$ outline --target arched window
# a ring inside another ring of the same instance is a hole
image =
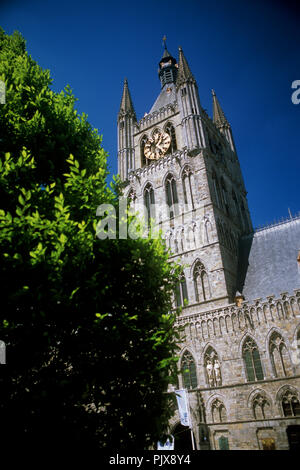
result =
[[[178,212],[178,201],[176,183],[174,176],[171,173],[166,179],[165,187],[166,191],[166,198],[167,204],[169,207],[170,214],[170,218],[174,218],[175,214],[176,216]]]
[[[200,262],[198,262],[195,266],[193,274],[196,301],[199,302],[204,301],[210,298],[211,297],[208,276],[205,270],[204,265]]]
[[[187,250],[195,249],[196,247],[196,225],[195,223],[191,223],[187,228],[185,233],[186,235],[186,244]]]
[[[245,367],[246,371],[247,379],[249,381],[263,380],[264,378],[262,366],[259,352],[256,343],[252,339],[248,337],[245,341],[243,347],[242,353]]]
[[[145,214],[145,218],[148,225],[149,226],[150,225],[150,221],[151,219],[155,219],[155,204],[154,191],[152,186],[150,183],[145,187],[144,192],[144,198]]]
[[[263,393],[259,393],[255,395],[255,396],[252,403],[253,407],[253,411],[255,419],[266,419],[271,417],[271,410],[270,403],[267,399],[265,395]]]
[[[209,219],[205,219],[207,220],[204,220],[204,242],[205,244],[209,244],[211,240],[211,238],[212,228],[211,223]]]
[[[227,420],[227,416],[226,409],[224,405],[219,399],[215,399],[212,404],[212,418],[214,423],[219,423],[228,421]]]
[[[167,154],[171,154],[177,150],[177,146],[175,129],[173,125],[171,123],[167,123],[166,127],[165,128],[165,132],[169,134],[171,138],[171,142],[168,151],[167,149]]]
[[[183,354],[181,365],[182,366],[183,382],[184,388],[188,389],[192,389],[197,388],[197,383],[196,366],[193,358],[191,354],[187,351]]]
[[[182,181],[183,187],[184,201],[186,205],[187,205],[189,209],[193,209],[194,207],[191,178],[192,178],[192,173],[189,167],[185,167],[182,174]]]
[[[183,227],[179,229],[177,232],[178,241],[179,251],[184,251],[184,229]]]
[[[176,288],[176,296],[175,294],[176,303],[177,307],[185,305],[188,301],[188,295],[187,291],[186,280],[184,274],[182,274]]]
[[[220,364],[217,353],[216,352],[212,347],[208,347],[208,348],[204,356],[204,364],[207,382],[210,387],[221,386],[222,384],[222,380]]]
[[[276,377],[287,376],[292,375],[292,371],[291,366],[289,355],[284,341],[282,337],[278,332],[274,332],[270,338],[270,346],[269,348],[270,352],[270,356],[274,374]]]
[[[141,165],[142,167],[146,165],[148,165],[148,161],[145,156],[144,152],[144,148],[146,143],[148,139],[147,135],[144,135],[141,140],[140,147],[141,161]]]
[[[282,402],[282,408],[284,417],[295,416],[300,416],[300,404],[299,399],[296,392],[295,392],[291,390],[288,390],[283,394],[281,404]]]

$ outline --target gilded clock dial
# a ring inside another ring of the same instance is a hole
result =
[[[169,134],[164,132],[156,131],[153,136],[153,138],[149,138],[146,143],[144,149],[144,153],[146,158],[155,160],[160,158],[161,157],[165,154],[169,147],[171,142],[171,138]]]

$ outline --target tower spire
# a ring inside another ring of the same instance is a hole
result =
[[[123,92],[120,107],[119,114],[119,118],[121,114],[122,115],[126,114],[131,115],[134,119],[136,122],[136,116],[132,101],[131,96],[129,91],[127,78],[125,78],[124,83]]]
[[[125,77],[122,97],[118,117],[118,171],[122,180],[126,180],[130,171],[132,171],[135,167],[135,156],[133,136],[134,134],[134,129],[137,120],[128,86],[128,82]]]
[[[216,94],[214,90],[212,90],[213,102],[213,122],[219,127],[225,125],[229,125],[229,124],[222,109],[218,100]]]
[[[221,107],[214,90],[212,90],[213,102],[213,121],[216,126],[220,131],[226,138],[232,150],[232,151],[236,152],[235,146],[232,133],[231,127]]]
[[[182,84],[188,81],[192,81],[195,82],[194,78],[191,71],[187,61],[183,53],[183,51],[181,47],[179,47],[179,56],[178,71],[176,83],[177,87],[178,87]]]

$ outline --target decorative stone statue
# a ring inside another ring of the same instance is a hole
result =
[[[206,366],[208,377],[208,378],[210,385],[213,385],[214,380],[213,375],[213,365],[210,359],[208,359],[207,362]]]
[[[217,360],[219,359],[216,359],[214,363],[214,368],[215,376],[217,384],[218,385],[222,384],[221,383],[220,365],[219,361]]]

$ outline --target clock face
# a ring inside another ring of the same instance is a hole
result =
[[[156,160],[163,156],[165,154],[169,147],[171,142],[171,138],[169,134],[164,132],[156,131],[154,132],[152,140],[150,137],[147,141],[144,148],[144,154],[146,158]]]

